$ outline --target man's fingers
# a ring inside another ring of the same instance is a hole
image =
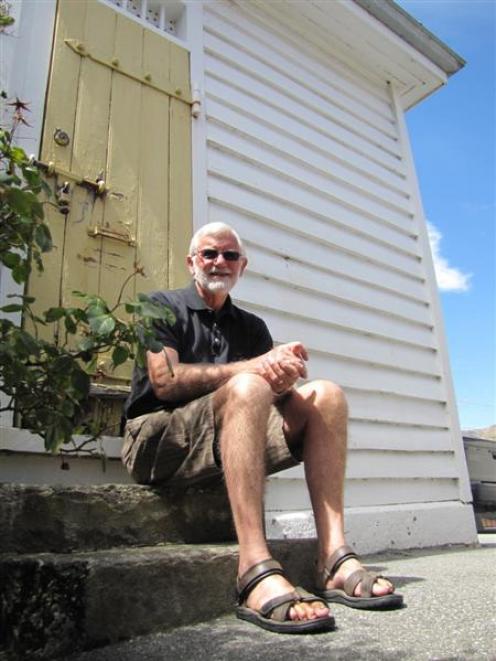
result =
[[[306,377],[306,368],[304,362],[293,357],[291,360],[282,360],[278,365],[279,370],[274,380],[269,382],[272,388],[278,394],[289,389],[297,382],[300,377]]]
[[[293,342],[295,343],[290,343],[291,349],[293,354],[299,358],[300,358],[305,361],[307,361],[309,357],[308,354],[306,347],[300,342]]]
[[[284,354],[289,354],[305,361],[309,360],[308,359],[308,353],[304,345],[300,342],[292,342],[277,346],[276,351],[280,351]]]
[[[285,373],[280,364],[278,360],[277,362],[273,357],[269,356],[265,362],[264,360],[264,366],[266,370],[269,375],[273,376],[273,378],[278,379],[284,377]]]
[[[306,367],[305,363],[301,360],[296,360],[294,359],[290,361],[286,360],[281,361],[280,365],[285,375],[295,380],[301,377],[305,378],[306,374]]]

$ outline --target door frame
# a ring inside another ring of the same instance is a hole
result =
[[[42,3],[19,0],[12,6],[15,21],[8,33],[0,35],[0,40],[10,39],[7,47],[2,49],[2,67],[1,86],[11,98],[16,96],[30,104],[29,122],[31,127],[20,127],[15,141],[29,154],[39,155],[40,151],[45,101],[51,59],[55,22],[57,0],[46,0]],[[9,302],[7,297],[13,295],[23,295],[24,287],[13,280],[9,270],[0,266],[0,307]],[[0,426],[5,427],[13,427],[13,412],[0,413]],[[21,324],[21,313],[15,313],[7,316],[16,323]],[[5,398],[0,393],[0,403]],[[2,114],[2,124],[6,116]]]
[[[39,155],[43,125],[44,109],[50,66],[54,33],[57,0],[46,0],[42,3],[19,0],[14,6],[16,10],[14,16],[15,22],[9,35],[0,35],[1,40],[9,38],[14,44],[4,61],[5,72],[1,82],[9,97],[18,96],[21,100],[29,102],[30,111],[28,120],[31,127],[20,127],[15,141],[29,154]],[[5,305],[7,296],[13,294],[22,294],[24,288],[13,281],[8,270],[2,269],[0,276],[0,305]]]

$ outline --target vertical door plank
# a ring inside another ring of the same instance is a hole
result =
[[[47,104],[41,154],[42,160],[53,161],[59,166],[67,170],[71,169],[72,152],[71,145],[65,147],[57,145],[53,138],[56,128],[61,128],[69,134],[72,144],[76,103],[77,103],[79,73],[81,65],[81,57],[69,48],[63,40],[72,39],[83,42],[87,3],[60,0],[58,10]]]
[[[140,132],[141,84],[114,72],[112,76],[107,169],[107,183],[109,190],[105,198],[103,228],[136,240],[136,235],[139,189]],[[119,292],[127,277],[133,272],[136,259],[136,247],[125,242],[104,236],[101,241],[101,260],[99,294],[112,306],[116,304]],[[131,375],[132,363],[121,366],[112,373],[109,368],[110,356],[102,356],[98,366],[107,379],[128,380]],[[134,280],[126,289],[124,300],[134,294]],[[121,308],[119,317],[126,319],[127,315]]]
[[[110,189],[106,199],[104,214],[104,226],[125,236],[136,239],[139,186],[140,138],[141,84],[121,74],[117,70],[113,72],[112,81],[108,152],[108,185]],[[102,265],[100,287],[100,294],[110,302],[115,298],[126,276],[132,272],[136,258],[135,248],[121,241],[104,238],[102,249]],[[142,75],[143,28],[118,14],[117,18],[114,48],[114,57],[118,59],[120,68],[135,75]]]
[[[171,42],[166,39],[157,33],[146,30],[144,31],[143,54],[143,69],[144,75],[149,75],[151,83],[158,86],[167,88],[170,78],[170,62],[171,56],[170,52]]]
[[[182,94],[186,94],[190,95],[190,73],[189,52],[183,48],[171,42],[170,43],[170,81],[174,88],[182,91]]]
[[[147,279],[146,283],[136,282],[136,287],[140,289],[153,290],[167,287],[168,261],[169,217],[168,199],[169,195],[168,165],[169,161],[169,97],[144,86],[142,99],[141,136],[140,202],[139,209],[138,244],[138,260],[145,268]],[[150,75],[153,83],[159,85],[169,85],[170,52],[170,42],[159,35],[145,29],[143,48],[143,70]]]
[[[134,21],[119,14],[117,16],[117,23],[116,36],[114,46],[114,57],[118,62],[118,70],[120,69],[140,78],[144,75],[142,63],[143,59],[143,36],[144,28]]]
[[[40,273],[34,267],[31,273],[26,288],[26,295],[34,297],[35,301],[32,306],[34,314],[40,316],[51,307],[57,307],[62,303],[61,288],[61,274],[63,259],[66,219],[58,210],[51,205],[46,204],[44,208],[45,214],[45,221],[50,229],[53,244],[53,248],[50,253],[43,256],[44,270]],[[54,328],[50,327],[40,327],[38,333],[40,338],[49,341],[53,340]],[[25,317],[22,323],[29,332],[33,330],[32,325]]]
[[[86,3],[77,3],[61,0],[58,9],[47,103],[41,152],[41,159],[45,161],[54,161],[57,166],[70,170],[72,158],[72,142],[74,129],[74,118],[81,58],[65,44],[64,39],[75,39],[82,40],[87,6]],[[58,306],[61,302],[61,279],[65,237],[66,219],[60,212],[51,205],[45,205],[46,221],[51,231],[54,248],[50,254],[44,257],[44,271],[41,275],[35,272],[31,275],[27,288],[27,293],[35,298],[34,311],[38,314],[53,306]],[[53,138],[56,128],[61,128],[69,134],[71,142],[67,147],[57,145]],[[39,329],[44,339],[51,339],[53,333],[51,328]],[[55,189],[55,178],[48,179]]]
[[[74,171],[93,180],[102,172],[105,179],[106,169],[110,98],[112,70],[89,59],[84,57],[81,68],[77,102],[72,166]],[[104,201],[91,190],[76,185],[72,196],[71,209],[68,222],[62,285],[65,305],[74,303],[72,292],[77,289],[90,293],[98,293],[99,287],[102,238],[88,236],[88,229],[102,223]],[[84,43],[88,52],[108,62],[112,54],[115,32],[116,16],[114,11],[98,3],[93,3],[87,13],[86,19]]]
[[[173,288],[183,286],[189,281],[190,277],[185,261],[192,233],[192,194],[191,171],[191,118],[189,106],[175,99],[171,99],[170,128],[170,150],[169,173],[170,189],[169,210],[169,287]]]
[[[169,170],[170,192],[169,207],[170,211],[169,228],[169,275],[168,280],[170,288],[182,286],[188,282],[190,275],[185,263],[185,256],[188,250],[192,232],[192,195],[191,172],[191,115],[189,106],[171,97],[170,112],[170,151]],[[174,88],[180,90],[184,93],[190,94],[189,52],[177,45],[171,42],[170,47],[170,81]]]
[[[136,288],[141,291],[146,291],[166,288],[168,284],[168,270],[167,266],[169,231],[168,184],[169,124],[169,98],[150,88],[143,87],[143,102],[141,118],[141,157],[138,238],[138,261],[145,269],[147,281],[136,281]]]
[[[115,74],[112,81],[112,97],[110,113],[108,168],[107,182],[110,190],[106,197],[104,213],[104,227],[125,237],[135,238],[139,185],[137,167],[140,155],[140,125],[139,116],[141,105],[141,86],[135,82]],[[103,238],[102,269],[100,287],[101,295],[110,300],[127,274],[132,271],[135,258],[135,249],[124,241],[120,241],[110,238]]]

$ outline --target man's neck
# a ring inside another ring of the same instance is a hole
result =
[[[216,311],[220,310],[224,305],[228,297],[228,292],[223,291],[213,292],[203,289],[195,280],[195,284],[198,294],[209,308]]]

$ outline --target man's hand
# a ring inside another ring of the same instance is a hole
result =
[[[308,355],[304,346],[299,342],[291,342],[277,347],[256,359],[254,359],[256,372],[265,378],[275,394],[280,395],[292,388],[299,378],[306,378],[307,372],[305,363],[308,359]]]

